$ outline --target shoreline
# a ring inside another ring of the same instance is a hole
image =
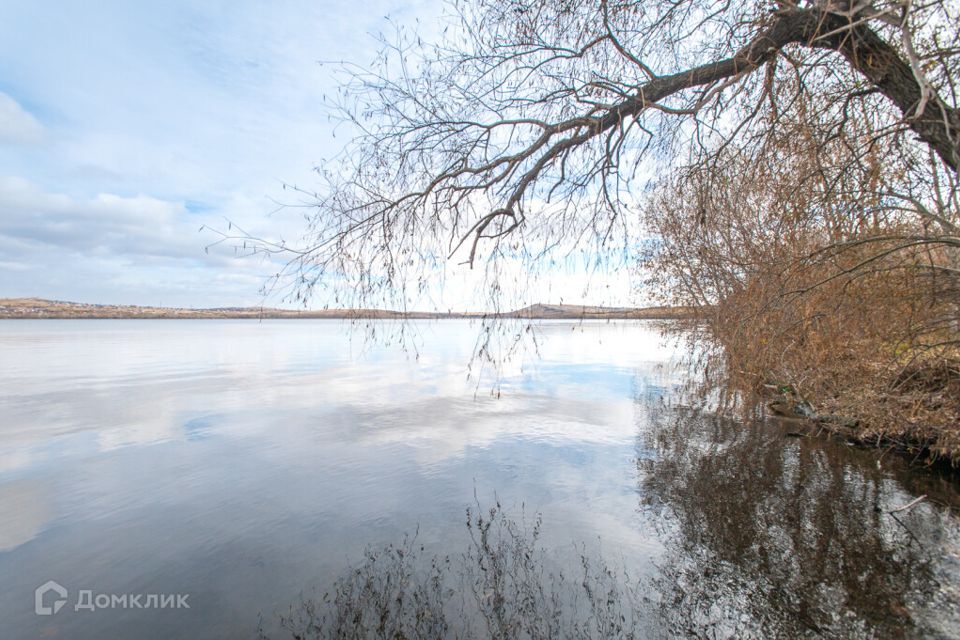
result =
[[[102,305],[33,299],[0,299],[0,319],[273,319],[392,320],[483,320],[492,319],[559,320],[680,320],[692,317],[692,309],[674,307],[617,308],[565,305],[536,304],[521,309],[503,312],[435,312],[362,309],[292,310],[250,307],[197,309],[190,308],[144,307],[129,305]]]

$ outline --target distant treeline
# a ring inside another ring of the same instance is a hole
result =
[[[235,307],[202,309],[89,304],[31,298],[0,299],[0,318],[41,319],[176,319],[231,318],[272,319],[452,319],[475,318],[582,319],[682,319],[692,316],[692,310],[680,307],[617,308],[593,306],[538,304],[507,312],[408,312],[374,309],[343,309],[295,310],[259,307]]]

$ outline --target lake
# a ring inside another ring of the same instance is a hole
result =
[[[497,373],[472,358],[482,325],[461,320],[406,324],[416,337],[416,351],[384,343],[401,325],[375,322],[376,342],[341,321],[151,320],[0,321],[0,638],[213,638],[285,636],[277,616],[322,591],[364,559],[364,553],[415,535],[423,555],[460,558],[470,543],[466,512],[480,513],[496,504],[517,523],[541,521],[536,546],[552,566],[575,576],[583,557],[606,563],[637,582],[640,637],[960,637],[960,495],[955,478],[911,469],[900,455],[858,449],[833,440],[791,437],[783,424],[741,424],[678,405],[678,347],[661,336],[659,324],[638,322],[542,322],[536,332],[538,351],[522,350]],[[54,580],[67,594],[47,590],[37,601],[35,589]]]

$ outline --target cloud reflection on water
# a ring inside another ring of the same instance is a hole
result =
[[[844,532],[881,550],[900,549],[889,539],[890,527],[858,522],[869,509],[864,492],[815,493],[837,468],[856,486],[872,486],[891,503],[921,492],[847,451],[827,458],[786,456],[794,445],[771,433],[682,417],[662,403],[681,379],[655,325],[639,323],[544,323],[538,352],[511,361],[496,381],[466,376],[478,326],[467,322],[424,323],[419,358],[395,348],[367,346],[341,322],[307,321],[16,321],[0,324],[0,409],[5,421],[0,437],[0,510],[16,527],[0,530],[0,574],[7,584],[0,596],[0,615],[16,637],[34,637],[38,621],[23,605],[33,588],[47,580],[105,590],[191,591],[196,609],[172,617],[161,611],[112,611],[93,617],[64,611],[55,622],[68,637],[84,638],[135,630],[140,637],[219,637],[255,629],[255,613],[287,605],[300,592],[332,579],[368,546],[390,542],[419,527],[421,541],[440,554],[460,548],[464,507],[478,497],[544,513],[543,544],[563,555],[577,541],[597,544],[642,576],[661,566],[687,567],[686,583],[710,595],[712,583],[694,581],[705,553],[749,561],[758,545],[778,543],[811,527],[818,536]],[[790,573],[786,559],[731,566],[758,584]],[[909,610],[911,583],[894,581],[893,564],[875,568],[860,554],[859,569],[890,578],[892,598]],[[831,494],[851,504],[833,519],[789,515],[828,507]],[[763,457],[750,457],[758,442],[783,465],[772,469]],[[927,530],[956,536],[956,523],[926,523]],[[736,614],[739,591],[727,599]]]

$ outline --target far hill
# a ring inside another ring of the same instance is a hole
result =
[[[492,317],[536,319],[677,319],[690,317],[689,309],[669,307],[623,308],[590,306],[537,304],[513,311],[496,313],[416,312],[370,309],[295,310],[254,307],[209,308],[203,309],[90,304],[32,298],[0,298],[0,319],[111,319],[201,319],[205,318],[300,319],[433,319],[484,318]]]
[[[501,314],[502,317],[515,317],[537,319],[679,319],[691,317],[690,310],[685,308],[660,306],[640,308],[567,305],[535,304],[518,310]]]

